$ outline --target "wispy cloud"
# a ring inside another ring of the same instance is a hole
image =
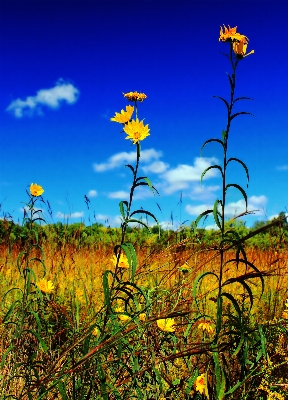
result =
[[[98,214],[95,216],[97,221],[102,221],[107,224],[111,226],[120,226],[122,221],[120,216],[116,216],[112,217],[108,215],[102,214]]]
[[[118,191],[112,192],[111,191],[108,195],[109,198],[116,199],[128,199],[129,197],[129,192],[126,192],[122,190]]]
[[[265,208],[268,200],[266,196],[263,195],[259,196],[252,196],[248,198],[248,211],[255,211],[255,215],[265,215]],[[236,202],[231,202],[227,204],[225,208],[225,212],[226,216],[233,216],[242,213],[246,211],[246,207],[244,199],[242,199]],[[189,214],[197,216],[203,212],[209,209],[213,209],[213,204],[191,205],[188,204],[185,209]]]
[[[93,165],[95,172],[102,172],[114,169],[124,165],[127,163],[136,162],[136,151],[130,152],[121,152],[114,155],[109,158],[106,163],[96,164]],[[141,162],[148,163],[152,160],[158,160],[162,155],[162,151],[157,151],[153,148],[151,149],[143,150],[141,153]]]
[[[90,190],[87,195],[88,197],[93,198],[91,197],[96,197],[98,194],[96,190]]]
[[[142,167],[142,170],[146,173],[151,172],[156,174],[160,174],[165,172],[169,167],[169,164],[165,163],[161,161],[154,161],[152,164]]]
[[[39,90],[35,96],[29,96],[24,100],[19,98],[11,102],[9,106],[6,109],[6,111],[10,112],[17,118],[21,118],[25,116],[31,117],[35,115],[43,115],[43,107],[47,107],[53,109],[58,109],[64,101],[68,104],[74,104],[78,99],[80,93],[78,89],[70,83],[66,83],[63,79],[59,79],[55,86],[49,89],[43,89]]]
[[[288,170],[288,165],[284,165],[282,166],[278,166],[277,165],[276,170]]]
[[[275,214],[270,216],[269,215],[268,220],[272,220],[278,218],[279,216],[279,214]],[[285,213],[285,216],[288,217],[288,213]]]
[[[188,194],[189,197],[194,200],[200,200],[205,201],[209,200],[214,199],[216,195],[215,192],[219,190],[221,186],[215,185],[214,186],[212,185],[209,186],[203,185],[204,186],[196,185],[192,190],[190,194]]]
[[[77,212],[66,214],[59,212],[57,212],[56,216],[57,218],[74,219],[84,217],[84,213],[83,211],[81,212]]]

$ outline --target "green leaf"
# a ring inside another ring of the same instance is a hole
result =
[[[128,202],[126,201],[122,201],[119,203],[119,207],[121,215],[124,220],[126,219],[125,212],[127,212],[128,208]],[[126,206],[126,210],[124,210],[124,205]]]
[[[267,355],[266,342],[266,338],[263,331],[263,325],[260,324],[258,328],[260,335],[261,344],[261,348],[263,356],[267,359]]]
[[[130,214],[130,218],[131,217],[136,214],[144,214],[149,216],[153,218],[157,224],[158,226],[158,221],[154,215],[154,214],[151,213],[151,212],[144,210],[137,210],[133,212]]]
[[[185,392],[187,396],[190,394],[192,388],[195,381],[199,374],[198,369],[196,368],[193,373],[191,377],[187,380]]]
[[[62,400],[68,400],[67,394],[66,391],[66,384],[64,382],[60,381],[57,386],[58,389],[61,396],[62,396]]]
[[[245,265],[249,265],[255,272],[256,270],[256,274],[248,274],[250,273],[245,274],[240,277],[239,276],[236,278],[230,278],[225,282],[229,282],[230,283],[235,281],[235,279],[240,279],[244,280],[251,279],[257,277],[259,277],[261,280],[262,286],[262,290],[260,298],[262,297],[264,290],[264,280],[263,275],[259,269],[252,263],[247,260],[238,258],[240,259],[231,259],[226,262],[226,264],[233,262],[244,263]]]
[[[194,233],[196,233],[196,229],[198,224],[203,217],[211,213],[213,213],[213,212],[212,208],[211,210],[207,210],[200,214],[195,221],[193,225],[194,227]]]
[[[210,166],[203,171],[201,175],[200,182],[201,186],[202,185],[202,181],[204,176],[208,171],[212,169],[216,169],[220,170],[222,177],[223,179],[224,177],[223,172],[221,166],[217,165],[213,165],[211,166]]]
[[[227,101],[223,98],[219,96],[212,96],[212,97],[221,99],[225,104],[227,108],[228,112],[229,110],[229,105]]]
[[[226,297],[233,303],[234,307],[238,314],[241,320],[242,318],[242,313],[237,301],[234,297],[234,296],[229,293],[226,292],[222,292],[221,295],[223,297],[225,296]]]
[[[214,204],[213,210],[213,214],[215,222],[219,229],[221,230],[222,228],[219,218],[219,214],[222,219],[222,215],[219,213],[218,208],[218,204],[221,204],[219,200],[217,199]]]
[[[236,117],[242,114],[251,114],[249,115],[255,116],[255,115],[249,112],[239,112],[237,113],[236,113],[231,116],[230,117],[230,121],[231,121]]]
[[[225,193],[226,193],[228,188],[230,187],[234,187],[240,191],[244,198],[246,206],[246,213],[248,210],[248,202],[246,193],[242,187],[240,185],[232,183],[233,184],[227,184],[225,188]]]
[[[214,273],[209,271],[201,274],[195,281],[193,287],[193,296],[195,300],[196,304],[196,306],[199,312],[201,312],[200,311],[197,299],[197,295],[196,295],[198,283],[206,276],[209,275],[214,275],[217,279],[219,282],[219,279],[217,275]]]
[[[202,152],[204,148],[206,145],[207,144],[211,142],[216,142],[221,144],[224,150],[225,147],[223,141],[220,141],[222,140],[215,138],[213,138],[211,139],[206,140],[201,148],[200,152],[200,156],[202,156]]]
[[[222,297],[218,295],[217,300],[217,308],[216,325],[216,337],[218,337],[220,333],[222,325],[222,307],[223,301]]]
[[[144,178],[144,179],[147,183],[150,189],[155,196],[154,190],[155,191],[156,191],[159,196],[160,196],[159,192],[157,190],[152,184],[149,178],[147,177]]]
[[[7,355],[13,350],[14,347],[11,343],[10,345],[6,351],[2,354],[1,359],[0,368],[2,369],[4,367]]]
[[[152,367],[152,368],[155,374],[157,383],[158,383],[160,391],[162,392],[163,390],[162,379],[160,374],[158,370],[158,369],[153,366]]]
[[[27,332],[29,332],[37,338],[44,352],[47,353],[48,349],[48,347],[44,341],[38,333],[30,329],[26,329],[22,331],[24,332],[22,333]]]
[[[138,223],[145,227],[149,232],[151,232],[147,224],[146,224],[140,220],[134,219],[130,219],[126,222],[128,223],[132,222],[133,223]]]
[[[102,279],[104,294],[104,305],[108,307],[109,309],[111,308],[110,299],[110,291],[108,279],[108,275],[111,274],[113,277],[113,273],[109,270],[106,270],[103,275]]]
[[[121,247],[124,251],[128,260],[131,273],[131,278],[132,282],[134,282],[135,272],[136,274],[137,262],[137,257],[136,252],[134,246],[130,243],[126,243],[122,245],[121,246]]]
[[[230,161],[235,161],[241,164],[244,168],[246,172],[247,182],[247,187],[248,189],[249,177],[249,172],[247,167],[246,164],[237,158],[232,157],[227,161],[226,166],[227,166]]]

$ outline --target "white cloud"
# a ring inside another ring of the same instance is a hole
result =
[[[212,203],[211,205],[205,204],[193,206],[188,204],[185,208],[186,212],[191,215],[195,215],[197,216],[201,214],[203,212],[209,209],[212,209],[213,207]]]
[[[277,166],[276,169],[279,170],[288,170],[288,165],[285,165],[281,166]]]
[[[95,172],[102,172],[116,168],[124,165],[128,163],[136,162],[136,151],[130,152],[121,152],[114,155],[110,157],[106,163],[96,164],[93,165]],[[140,162],[145,162],[147,163],[154,159],[158,160],[162,155],[162,151],[157,151],[153,149],[142,150],[140,157]]]
[[[96,190],[90,190],[87,195],[89,197],[96,197],[98,194]]]
[[[150,172],[158,174],[163,173],[168,169],[169,166],[170,165],[161,161],[156,161],[151,164],[143,167],[142,166],[142,170],[146,173]]]
[[[252,196],[248,198],[248,211],[255,211],[255,215],[265,215],[265,207],[268,200],[264,195],[260,196]],[[225,208],[225,212],[226,216],[233,216],[237,215],[246,211],[245,199],[242,199],[236,202],[231,202],[227,204]],[[203,212],[209,209],[213,209],[213,204],[204,204],[193,206],[188,204],[185,209],[190,215],[194,215],[198,216]]]
[[[62,103],[65,102],[68,104],[74,104],[78,99],[80,91],[70,83],[66,83],[64,80],[60,79],[55,86],[49,89],[42,89],[37,92],[36,96],[28,96],[24,101],[19,98],[11,102],[9,106],[6,109],[6,111],[10,112],[17,118],[21,118],[24,116],[43,115],[42,107],[46,107],[50,108],[55,109],[59,108]]]
[[[212,224],[210,225],[204,226],[204,229],[209,230],[219,230],[218,226],[216,224]]]
[[[84,216],[84,212],[76,212],[68,214],[60,213],[62,212],[57,212],[56,217],[58,218],[73,219],[80,218]]]
[[[108,195],[109,198],[116,199],[128,199],[129,197],[129,193],[122,190],[123,191],[110,192]]]
[[[112,217],[108,215],[102,214],[97,214],[96,216],[96,220],[103,221],[109,225],[113,227],[114,226],[120,226],[122,221],[120,216],[116,216]]]
[[[190,198],[194,200],[200,200],[205,201],[210,200],[215,198],[215,194],[214,192],[218,191],[220,188],[220,186],[216,185],[204,186],[206,185],[200,186],[202,185],[195,185],[197,186],[193,187],[192,191],[189,195]]]
[[[218,163],[218,159],[214,157],[208,158],[202,158],[198,157],[194,159],[194,164],[193,166],[182,164],[179,165],[175,168],[169,170],[160,176],[169,184],[163,190],[168,194],[175,192],[175,191],[187,188],[191,182],[197,181],[199,182],[202,173],[205,169],[214,164]],[[206,173],[203,179],[204,180],[217,176],[219,173],[216,169],[212,169]]]
[[[270,216],[269,215],[268,220],[272,220],[278,218],[279,216],[279,214],[275,214]],[[288,217],[288,213],[285,213],[285,216]]]

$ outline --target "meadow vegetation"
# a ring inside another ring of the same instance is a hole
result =
[[[122,220],[120,228],[112,228],[96,223],[90,225],[61,223],[47,224],[42,215],[43,203],[51,213],[49,202],[42,197],[44,189],[34,182],[27,192],[28,200],[22,225],[16,224],[6,216],[0,223],[1,366],[0,399],[60,399],[64,400],[137,399],[194,399],[224,400],[229,399],[288,399],[288,253],[287,249],[288,227],[284,211],[274,221],[258,222],[250,229],[240,219],[249,213],[246,192],[238,183],[227,182],[226,171],[232,161],[241,164],[249,182],[249,173],[246,164],[234,156],[228,156],[228,142],[232,119],[247,112],[232,113],[234,103],[247,97],[234,98],[237,65],[254,51],[247,53],[248,38],[231,27],[220,29],[219,41],[228,42],[232,74],[228,76],[231,92],[229,101],[220,97],[227,109],[227,125],[220,138],[207,139],[201,150],[212,142],[218,143],[223,151],[223,163],[209,167],[202,173],[201,181],[213,167],[220,172],[223,192],[212,208],[204,212],[188,226],[182,226],[177,230],[162,230],[157,219],[149,210],[133,209],[133,196],[138,186],[144,186],[156,196],[158,192],[148,177],[138,176],[141,153],[140,143],[150,135],[150,129],[138,115],[140,104],[148,98],[144,93],[132,92],[123,94],[129,105],[110,120],[121,125],[135,149],[135,165],[125,166],[131,171],[132,181],[129,200],[120,201],[119,208]],[[225,214],[226,195],[230,188],[236,189],[247,205],[245,213],[228,220]],[[205,231],[200,224],[210,214],[218,229]]]

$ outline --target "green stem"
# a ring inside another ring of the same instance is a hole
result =
[[[223,241],[225,233],[225,216],[226,194],[226,177],[227,161],[228,141],[230,129],[232,111],[233,107],[234,95],[236,83],[236,70],[238,62],[237,59],[234,65],[233,58],[233,44],[231,41],[230,46],[230,60],[232,68],[233,74],[232,72],[231,85],[230,102],[228,110],[227,124],[225,133],[224,144],[223,169],[222,192],[222,205],[221,209],[222,213],[221,233],[220,256],[220,268],[219,279],[218,294],[218,298],[220,298],[222,290],[223,269],[224,259],[224,253],[225,251],[223,245]],[[217,309],[217,314],[221,310]],[[217,342],[218,340],[218,332],[217,333]]]

